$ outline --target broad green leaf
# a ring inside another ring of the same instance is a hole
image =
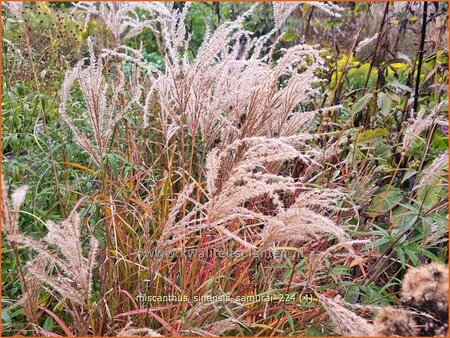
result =
[[[290,33],[292,34],[286,34],[283,36],[283,40],[287,42],[290,42],[294,40],[296,36],[297,35]]]
[[[389,114],[391,106],[391,100],[388,95],[382,92],[379,92],[377,96],[377,106],[380,110],[383,115],[385,116]]]
[[[378,128],[374,130],[367,130],[359,134],[357,138],[357,142],[361,142],[372,141],[383,136],[388,135],[389,135],[389,131],[387,129],[383,128]]]
[[[418,172],[415,170],[408,170],[403,177],[401,182],[403,183],[404,182],[416,174]]]
[[[116,156],[113,154],[107,154],[107,156],[108,162],[110,166],[113,173],[117,175],[119,166],[118,167],[118,162]]]
[[[2,309],[2,322],[4,322],[10,324],[11,324],[11,319],[9,315],[6,311]]]
[[[43,325],[43,329],[48,331],[52,331],[54,327],[55,322],[54,321],[52,317],[48,316]]]
[[[425,186],[419,190],[418,199],[419,201],[423,203],[423,208],[426,210],[430,208],[441,199],[443,195],[442,188],[440,185],[431,185],[429,186]]]
[[[371,217],[382,215],[396,207],[402,199],[403,195],[402,191],[395,187],[390,186],[389,190],[385,187],[378,189],[368,208],[367,215]]]
[[[411,88],[405,85],[404,85],[397,81],[390,83],[389,85],[391,88],[403,90],[409,92],[411,92]]]
[[[372,98],[373,97],[373,93],[368,93],[362,97],[353,105],[352,110],[352,116],[353,116],[362,110],[368,103]]]

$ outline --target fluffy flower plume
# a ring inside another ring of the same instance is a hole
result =
[[[15,236],[16,240],[36,251],[40,256],[45,258],[55,265],[55,271],[49,271],[42,266],[39,262],[33,261],[29,262],[27,267],[30,274],[43,283],[47,284],[64,297],[79,305],[85,305],[91,293],[92,281],[92,272],[95,261],[95,256],[98,246],[97,240],[92,236],[90,240],[90,249],[86,258],[83,254],[82,243],[80,228],[80,218],[77,213],[72,213],[60,226],[50,220],[46,224],[49,233],[40,241],[34,240],[22,235]],[[50,247],[55,247],[55,250],[51,250]]]
[[[329,15],[336,17],[340,17],[341,15],[342,8],[334,3],[329,1],[317,2],[299,2],[291,1],[287,2],[275,1],[277,2],[272,2],[273,6],[273,10],[276,29],[280,29],[283,24],[296,8],[300,5],[306,3],[312,6],[314,6],[322,10]]]
[[[421,185],[426,185],[431,183],[440,177],[443,173],[446,167],[448,168],[448,163],[449,159],[448,154],[448,150],[442,154],[435,159],[430,166],[425,169],[423,175],[420,180]]]
[[[133,104],[139,100],[141,93],[139,87],[133,88],[133,96],[125,105],[121,99],[124,92],[124,74],[119,70],[118,78],[119,77],[118,85],[108,85],[107,81],[104,74],[104,67],[103,60],[95,56],[93,43],[90,39],[89,44],[90,56],[89,65],[84,68],[81,61],[71,70],[67,72],[61,91],[61,103],[59,109],[59,113],[61,118],[71,129],[77,142],[91,157],[97,165],[100,165],[110,141],[116,123],[126,114]],[[68,112],[68,103],[71,91],[76,81],[83,95],[86,108],[86,113],[87,117],[86,122],[92,131],[92,136],[88,134],[79,126],[79,122],[75,121]]]
[[[118,337],[129,337],[142,336],[157,337],[161,337],[162,335],[152,329],[148,328],[139,328],[133,327],[133,323],[132,322],[128,322],[125,326],[125,327],[118,331],[117,334]]]
[[[420,110],[416,117],[411,120],[409,125],[405,130],[405,134],[403,142],[403,149],[407,150],[420,135],[424,131],[431,127],[433,123],[439,122],[440,120],[438,115],[444,107],[448,105],[448,101],[445,100],[435,105],[430,113],[426,114],[426,110],[424,109]],[[448,126],[448,120],[447,123]]]
[[[4,1],[6,2],[2,2],[2,5],[16,17],[17,19],[21,20],[22,18],[22,14],[23,6],[24,2],[20,1]]]
[[[207,187],[212,197],[208,209],[208,216],[211,223],[221,225],[236,218],[252,218],[265,223],[264,232],[262,236],[264,243],[278,242],[285,242],[291,240],[297,240],[304,241],[328,233],[333,233],[339,238],[345,238],[343,230],[339,228],[329,219],[320,213],[320,208],[314,208],[325,201],[329,201],[330,209],[334,203],[331,199],[337,200],[342,195],[338,192],[324,191],[305,188],[303,183],[295,180],[291,177],[277,174],[281,162],[296,159],[301,161],[308,165],[314,163],[314,158],[317,154],[305,145],[305,141],[311,137],[307,134],[292,137],[272,139],[254,138],[237,141],[221,152],[216,151],[211,153],[207,162],[209,170]],[[288,201],[295,192],[300,192],[299,197],[292,203],[285,203],[286,197]],[[269,205],[265,203],[258,208],[257,199],[261,197],[270,201]],[[307,203],[301,193],[301,188],[309,199]],[[250,210],[246,205],[253,205]]]
[[[316,292],[316,295],[332,321],[337,332],[342,335],[353,336],[366,336],[372,331],[372,327],[369,322],[346,308],[344,302],[340,302],[326,297]]]
[[[419,327],[415,320],[413,315],[410,311],[389,307],[388,308],[382,309],[377,317],[374,322],[373,328],[371,332],[372,336],[417,336],[419,332]]]
[[[21,279],[23,293],[21,298],[16,302],[7,308],[7,312],[11,311],[20,306],[23,306],[26,316],[29,322],[34,322],[36,315],[36,304],[38,304],[40,296],[40,291],[42,290],[44,283],[41,279],[37,279],[30,271],[26,271],[23,282]],[[50,273],[53,268],[52,263],[48,261],[47,257],[39,253],[29,264],[34,266],[38,269],[46,273]]]
[[[20,208],[24,201],[28,190],[28,186],[23,186],[14,191],[11,197],[11,204],[9,203],[9,199],[7,195],[6,187],[3,181],[2,183],[2,232],[11,240],[14,236],[19,234],[19,224],[18,226]]]
[[[308,125],[317,112],[307,112],[299,110],[299,103],[307,105],[312,98],[319,93],[313,86],[317,82],[315,71],[322,67],[320,53],[314,46],[300,45],[281,51],[281,55],[274,63],[271,54],[278,41],[276,38],[272,45],[267,45],[267,41],[272,37],[274,31],[263,37],[255,38],[243,28],[244,21],[253,12],[254,7],[232,22],[224,22],[213,32],[207,32],[194,58],[189,58],[190,42],[190,35],[186,28],[186,19],[189,8],[189,2],[181,10],[171,9],[167,4],[141,3],[129,3],[127,8],[129,15],[121,17],[124,22],[121,26],[130,28],[127,34],[135,35],[140,33],[144,27],[148,28],[155,34],[164,58],[164,72],[154,70],[151,80],[152,85],[146,96],[144,108],[144,124],[149,125],[149,115],[155,116],[167,143],[180,130],[187,129],[188,135],[195,136],[199,133],[205,145],[210,146],[217,142],[227,145],[238,139],[260,136],[289,136]],[[142,68],[148,68],[139,54],[127,49],[136,56],[121,55],[124,59],[133,60]],[[134,14],[138,9],[148,15],[140,16]],[[99,11],[89,10],[102,16]],[[110,51],[104,54],[118,54]]]
[[[377,33],[371,37],[365,39],[359,42],[355,50],[356,54],[358,52],[368,45],[375,41],[378,37],[379,33]]]

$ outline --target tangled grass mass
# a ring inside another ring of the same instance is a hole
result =
[[[448,336],[448,3],[399,2],[381,3],[333,2],[2,2],[2,336],[20,336]]]

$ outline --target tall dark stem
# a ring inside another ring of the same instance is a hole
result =
[[[423,10],[422,27],[420,41],[418,57],[418,61],[416,78],[415,87],[414,100],[413,109],[416,113],[418,107],[419,91],[420,79],[421,71],[423,60],[425,40],[426,33],[427,17],[427,11],[428,3],[424,1],[423,6]],[[407,112],[406,119],[408,119],[410,115],[410,112]]]
[[[363,88],[362,95],[364,95],[366,91],[366,90],[370,77],[375,61],[382,36],[383,31],[389,7],[390,2],[387,2],[384,11],[383,16],[378,33],[378,37],[377,38],[375,47],[372,56],[368,71]]]

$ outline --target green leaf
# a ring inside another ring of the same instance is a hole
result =
[[[415,170],[408,170],[403,177],[401,182],[403,183],[404,182],[416,174],[418,172]]]
[[[54,327],[55,322],[54,321],[52,317],[48,316],[43,325],[43,329],[48,331],[52,331]]]
[[[425,249],[421,249],[420,253],[426,257],[432,260],[433,261],[440,261],[438,257],[437,257],[432,253],[429,251]],[[440,262],[443,263],[445,262]]]
[[[404,85],[397,81],[395,81],[391,83],[390,82],[389,87],[396,89],[405,90],[403,91],[411,92],[411,88],[405,85]]]
[[[23,84],[22,81],[18,81],[16,84],[16,89],[18,94],[21,96],[24,94]]]
[[[395,247],[395,252],[396,252],[399,259],[401,263],[403,269],[405,269],[406,263],[406,258],[402,248],[401,247],[397,247],[396,249]]]
[[[386,135],[389,135],[389,131],[387,129],[383,128],[378,128],[374,130],[368,130],[363,132],[359,134],[357,138],[357,142],[361,142],[372,141],[378,138],[382,137]]]
[[[20,308],[16,310],[10,314],[10,317],[11,319],[23,314],[24,310],[23,308]]]
[[[391,100],[387,94],[380,92],[377,97],[377,105],[383,115],[385,116],[389,114],[391,106]]]
[[[440,185],[431,185],[429,186],[425,186],[423,187],[419,190],[418,199],[421,202],[423,202],[423,208],[426,210],[430,208],[436,203],[440,200],[443,195],[442,188]]]
[[[287,34],[286,33],[283,37],[283,40],[287,42],[289,42],[293,41],[296,37],[296,35],[291,33]]]
[[[110,166],[113,173],[116,174],[118,173],[118,168],[119,168],[117,159],[115,155],[113,154],[107,154],[108,162]]]
[[[403,192],[396,187],[389,186],[378,189],[368,208],[367,215],[370,217],[374,217],[382,215],[396,207],[403,198]],[[388,191],[385,190],[389,187]]]
[[[9,315],[6,311],[2,309],[2,322],[4,322],[10,324],[11,324],[11,319]]]
[[[291,331],[294,331],[295,329],[294,321],[291,315],[292,314],[288,314],[287,320],[291,329]]]
[[[390,93],[386,94],[389,98],[397,103],[400,103],[401,99],[401,97],[396,94],[392,92],[388,92]]]
[[[352,116],[356,115],[359,112],[365,107],[372,98],[373,97],[373,93],[368,93],[362,97],[353,105],[352,110]]]
[[[417,256],[413,251],[408,248],[405,248],[405,251],[407,255],[411,261],[413,266],[417,266],[420,262],[419,258]]]
[[[334,27],[338,27],[338,26],[342,25],[342,21],[336,20],[332,20],[328,21],[325,25],[325,29],[330,29]]]

